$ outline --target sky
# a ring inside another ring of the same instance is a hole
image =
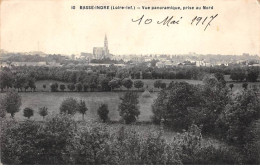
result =
[[[255,0],[219,0],[217,1],[209,0],[103,0],[12,0],[1,0],[1,25],[0,48],[12,52],[26,52],[39,50],[51,54],[64,54],[69,55],[84,52],[92,53],[94,47],[102,47],[104,42],[104,36],[107,35],[110,53],[117,55],[128,54],[186,54],[192,52],[203,54],[221,54],[240,55],[243,53],[255,54],[260,55],[260,4]],[[194,7],[213,6],[213,10],[144,10],[140,9],[132,10],[80,10],[79,5],[84,6],[98,5],[99,6],[107,5],[112,6],[133,6],[142,8],[142,6],[178,6],[182,7],[187,6]],[[202,20],[196,27],[195,23],[191,24],[192,19],[197,16],[204,19],[208,17],[204,24],[208,23],[210,16],[216,16],[204,32],[205,25],[202,25]],[[168,16],[172,16],[176,20],[180,19],[179,24],[168,25],[157,24],[157,21],[161,21]],[[131,20],[137,19],[144,15],[143,22],[139,25]],[[152,23],[148,24],[144,24],[145,19],[152,19]],[[71,6],[76,6],[76,9],[71,9]]]

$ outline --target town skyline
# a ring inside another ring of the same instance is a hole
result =
[[[34,3],[27,1],[22,2],[18,1],[10,2],[5,1],[1,3],[1,49],[16,52],[22,52],[37,51],[37,49],[46,53],[53,53],[69,55],[84,52],[92,53],[93,46],[102,46],[104,34],[108,36],[110,53],[115,55],[134,54],[186,54],[190,53],[232,55],[239,55],[243,53],[248,53],[251,55],[260,55],[260,34],[259,29],[260,23],[255,21],[260,19],[260,11],[257,5],[253,1],[243,2],[225,1],[225,8],[221,7],[220,3],[210,2],[210,4],[214,6],[214,10],[206,12],[204,11],[188,11],[184,12],[168,11],[163,12],[157,11],[124,11],[124,13],[117,11],[103,10],[102,12],[97,10],[90,11],[82,10],[72,10],[71,5],[78,6],[84,4],[83,1],[75,1],[66,3],[38,1]],[[182,16],[184,20],[181,25],[174,25],[170,27],[159,25],[139,25],[130,20],[139,18],[144,14],[146,18],[162,19],[173,15],[177,18]],[[212,15],[219,14],[212,24],[204,31],[201,26],[191,26],[189,21],[196,15],[200,15],[205,18],[208,14]],[[229,11],[231,7],[237,9],[236,15]],[[155,5],[157,2],[149,2],[150,5]],[[203,2],[198,2],[198,4],[203,4]],[[145,2],[139,3],[145,5]],[[181,4],[185,5],[185,1]],[[95,2],[90,2],[90,5]]]

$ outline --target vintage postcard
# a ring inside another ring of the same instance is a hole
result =
[[[260,0],[80,0],[0,0],[0,122],[0,164],[9,165],[156,165],[260,165]]]

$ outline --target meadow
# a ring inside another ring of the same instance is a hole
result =
[[[65,98],[70,97],[76,98],[77,100],[81,99],[85,101],[88,109],[86,116],[85,114],[85,119],[91,119],[98,120],[97,110],[99,106],[103,103],[108,104],[109,112],[109,116],[111,120],[116,121],[120,120],[120,118],[118,110],[118,106],[120,102],[120,96],[122,96],[124,92],[79,92],[81,93],[75,92],[20,92],[22,99],[22,104],[19,112],[15,114],[15,119],[22,121],[26,119],[23,115],[23,109],[30,106],[34,111],[34,116],[31,117],[32,120],[40,121],[44,119],[38,114],[38,108],[43,106],[47,107],[49,112],[49,116],[51,116],[59,113],[59,108],[61,103]],[[150,117],[152,116],[151,106],[153,102],[153,100],[157,97],[157,93],[151,93],[151,97],[145,98],[141,96],[141,93],[137,93],[139,94],[139,104],[141,113],[139,117],[139,121],[150,121]],[[78,121],[82,120],[82,115],[77,114],[73,117]],[[11,115],[7,114],[8,118]]]

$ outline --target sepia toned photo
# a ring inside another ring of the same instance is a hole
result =
[[[260,165],[260,0],[80,0],[0,0],[0,137],[0,165],[7,165]]]

